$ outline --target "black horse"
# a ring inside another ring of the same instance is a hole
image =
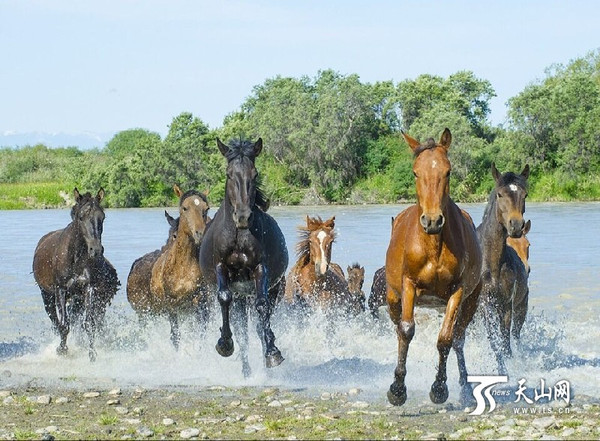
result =
[[[511,326],[513,335],[517,341],[520,337],[520,332],[526,317],[528,302],[528,270],[515,250],[506,243],[508,237],[518,238],[522,236],[526,224],[523,218],[528,188],[529,165],[526,165],[520,175],[510,172],[501,174],[492,163],[492,172],[495,182],[495,187],[490,194],[481,225],[477,226],[477,234],[481,247],[483,260],[482,265],[482,286],[480,301],[490,343],[496,357],[500,374],[507,374],[504,358],[512,355],[510,340]]]
[[[275,220],[266,213],[268,204],[257,185],[258,173],[255,166],[255,159],[262,151],[262,138],[254,143],[247,141],[235,141],[229,147],[217,139],[218,148],[228,161],[225,196],[220,208],[206,230],[200,252],[200,264],[207,283],[217,288],[217,297],[221,307],[223,324],[216,349],[219,354],[225,357],[230,356],[234,351],[229,311],[232,306],[233,323],[241,352],[244,376],[250,376],[250,368],[247,355],[248,337],[247,328],[248,324],[247,299],[253,297],[259,318],[257,329],[263,348],[266,367],[278,366],[284,359],[275,344],[275,338],[270,326],[270,317],[277,298],[283,291],[284,278],[288,263],[288,255],[284,237]]]
[[[104,256],[101,240],[105,215],[100,203],[104,196],[104,191],[101,187],[95,198],[89,193],[82,195],[75,187],[74,194],[76,203],[71,212],[72,221],[63,229],[51,232],[41,238],[35,250],[33,262],[33,272],[35,280],[40,288],[46,311],[50,318],[54,329],[60,334],[61,341],[57,351],[60,355],[67,352],[66,342],[71,322],[80,318],[85,311],[83,324],[89,339],[89,359],[94,361],[96,357],[95,344],[95,334],[102,325],[105,311],[117,291],[120,284],[115,269]]]

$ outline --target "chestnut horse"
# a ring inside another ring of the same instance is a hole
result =
[[[512,355],[510,340],[511,327],[516,340],[520,338],[520,332],[526,317],[528,301],[528,273],[524,263],[513,248],[507,245],[507,238],[521,238],[525,227],[524,214],[528,187],[529,166],[527,164],[520,175],[510,172],[501,174],[492,163],[492,172],[495,182],[495,187],[490,194],[481,225],[476,228],[483,252],[481,303],[489,340],[496,357],[500,374],[507,374],[504,358]]]
[[[531,220],[528,220],[525,224],[522,234],[521,238],[513,238],[509,236],[507,239],[507,245],[514,249],[517,254],[523,263],[528,274],[530,273],[529,256],[530,242],[526,236],[529,232],[531,227]]]
[[[206,195],[195,190],[190,190],[184,193],[176,184],[174,190],[179,199],[179,218],[175,235],[172,243],[164,247],[152,266],[150,281],[150,289],[145,296],[128,295],[129,301],[134,300],[132,306],[136,309],[149,308],[151,314],[161,314],[166,313],[169,319],[171,330],[171,340],[175,348],[179,347],[180,336],[179,327],[179,314],[184,313],[194,312],[200,325],[204,326],[207,320],[208,306],[206,291],[203,284],[203,277],[198,260],[198,255],[203,237],[207,224],[207,215],[209,208]],[[145,302],[135,303],[144,298],[150,300]]]
[[[207,282],[216,289],[217,298],[220,303],[223,323],[216,349],[221,356],[227,357],[233,354],[234,346],[230,324],[230,307],[233,308],[233,321],[241,353],[243,374],[248,377],[251,373],[247,355],[248,339],[248,322],[247,299],[253,299],[259,318],[257,329],[263,348],[266,367],[271,368],[280,365],[284,359],[275,344],[275,337],[270,326],[270,318],[277,299],[281,293],[288,261],[287,249],[284,236],[275,220],[267,213],[268,203],[257,184],[258,174],[254,161],[262,150],[262,138],[255,142],[237,141],[229,147],[217,139],[218,148],[227,161],[225,195],[220,207],[206,232],[200,252],[200,265]]]
[[[167,221],[170,226],[167,241],[161,249],[150,252],[135,260],[132,265],[127,280],[127,298],[131,306],[136,312],[142,323],[145,323],[147,316],[153,314],[153,306],[151,292],[151,285],[152,269],[158,258],[176,240],[179,220],[174,218],[165,210],[164,214]]]
[[[413,171],[416,182],[417,204],[409,207],[398,215],[393,223],[392,234],[386,257],[387,302],[391,319],[397,327],[398,341],[398,364],[395,370],[395,378],[388,392],[388,400],[395,405],[403,405],[407,397],[405,384],[407,351],[415,331],[414,310],[415,304],[436,305],[446,308],[443,323],[437,342],[439,357],[438,371],[430,392],[430,399],[435,403],[444,403],[448,396],[446,365],[450,349],[454,348],[457,357],[461,389],[461,402],[472,399],[472,392],[467,380],[467,372],[463,350],[466,327],[470,322],[476,309],[480,289],[481,255],[474,225],[469,215],[458,207],[449,196],[449,185],[451,166],[447,156],[451,141],[451,131],[446,127],[438,144],[431,138],[423,144],[403,133],[404,138],[414,153]]]
[[[290,270],[286,279],[285,300],[287,304],[298,307],[321,308],[325,313],[338,312],[343,307],[349,312],[359,313],[362,309],[359,298],[350,293],[343,271],[338,264],[331,262],[332,246],[335,240],[335,216],[325,221],[318,217],[312,217],[306,216],[306,226],[298,227],[300,241],[296,244],[297,262]]]
[[[89,192],[81,195],[76,187],[74,191],[75,203],[71,211],[72,222],[63,229],[51,232],[41,238],[35,250],[33,262],[33,272],[35,280],[40,288],[46,311],[52,323],[54,329],[58,331],[61,340],[56,352],[66,354],[68,350],[66,342],[72,321],[78,319],[85,311],[84,326],[89,340],[89,357],[91,361],[96,360],[95,335],[102,326],[106,308],[114,297],[120,284],[115,269],[103,255],[104,251],[101,240],[105,215],[100,203],[104,197],[105,193],[102,187],[94,198]]]

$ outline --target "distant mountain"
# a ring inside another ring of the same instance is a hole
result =
[[[106,133],[100,134],[88,132],[74,133],[55,133],[33,132],[22,133],[10,132],[0,133],[0,147],[21,147],[29,145],[43,144],[48,147],[77,147],[83,150],[94,148],[103,148],[106,144],[114,135],[114,133]]]

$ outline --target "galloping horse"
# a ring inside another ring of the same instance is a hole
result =
[[[225,198],[206,232],[200,252],[200,265],[207,282],[217,288],[217,297],[221,307],[223,324],[216,349],[221,356],[228,357],[235,351],[230,324],[230,305],[233,309],[233,322],[241,352],[243,374],[247,377],[251,372],[247,354],[248,338],[247,328],[248,324],[247,298],[253,297],[259,318],[257,330],[263,349],[266,367],[271,368],[280,365],[284,359],[275,344],[275,337],[271,329],[270,317],[277,298],[281,293],[288,261],[287,249],[284,236],[275,220],[266,213],[268,203],[257,185],[258,173],[255,166],[255,158],[260,154],[263,144],[260,138],[254,143],[247,141],[236,141],[229,147],[217,139],[218,148],[227,161]]]
[[[386,304],[387,287],[386,286],[386,278],[385,265],[375,271],[371,287],[370,295],[368,301],[368,306],[373,318],[379,319],[379,308]]]
[[[365,309],[365,303],[366,297],[364,291],[362,290],[364,282],[365,272],[365,268],[357,263],[355,263],[347,267],[347,277],[348,289],[350,293],[355,301],[354,302],[362,313]]]
[[[179,220],[174,218],[165,210],[164,214],[167,221],[170,226],[167,241],[161,249],[150,252],[135,260],[132,265],[127,280],[127,298],[132,307],[142,322],[146,321],[148,315],[153,314],[153,301],[151,293],[151,288],[152,268],[159,257],[176,240]]]
[[[207,215],[209,208],[206,195],[195,190],[190,190],[184,193],[176,184],[174,190],[179,199],[179,217],[177,231],[174,239],[170,245],[164,247],[152,266],[150,282],[150,311],[155,314],[164,313],[168,315],[171,328],[171,340],[175,348],[179,347],[180,336],[179,327],[179,314],[191,311],[195,312],[199,324],[205,325],[207,320],[208,306],[207,298],[203,283],[203,276],[198,260],[198,256],[203,237],[207,224]]]
[[[338,264],[331,262],[332,246],[335,240],[335,217],[324,221],[319,217],[313,217],[306,216],[306,226],[298,227],[300,239],[296,246],[298,260],[288,273],[286,280],[285,299],[286,303],[300,307],[319,307],[324,311],[329,313],[345,308],[350,312],[358,312],[362,310],[359,297],[351,294],[342,269]]]
[[[518,339],[527,313],[528,297],[528,272],[523,262],[512,247],[507,246],[507,237],[520,238],[524,232],[525,222],[523,218],[528,185],[529,168],[527,164],[520,175],[510,172],[501,174],[492,163],[492,172],[495,182],[495,187],[490,194],[481,225],[477,229],[483,255],[481,300],[488,337],[497,360],[499,373],[506,374],[505,357],[511,356],[510,335],[512,324],[512,334]]]
[[[461,402],[473,397],[467,379],[467,373],[463,351],[465,331],[475,312],[480,289],[481,255],[473,223],[469,215],[458,207],[449,196],[449,183],[451,166],[447,156],[451,141],[451,132],[446,127],[438,144],[431,138],[423,144],[407,135],[402,134],[415,155],[413,170],[416,181],[417,203],[400,213],[394,220],[391,239],[386,256],[387,301],[391,318],[397,327],[398,341],[398,364],[395,370],[395,378],[388,392],[388,400],[395,405],[403,405],[406,399],[406,359],[409,345],[415,331],[414,310],[415,303],[445,306],[445,314],[437,342],[439,357],[438,371],[430,392],[430,399],[435,403],[444,403],[448,396],[446,364],[450,348],[454,348],[457,357],[461,387]]]
[[[52,323],[54,329],[58,331],[61,340],[56,352],[66,354],[68,350],[66,342],[72,321],[79,318],[85,311],[84,326],[89,340],[89,357],[92,362],[96,359],[95,334],[102,325],[106,308],[114,297],[120,284],[115,269],[103,255],[104,250],[101,241],[105,216],[104,212],[100,205],[105,193],[102,187],[94,198],[89,192],[81,195],[76,187],[73,194],[76,202],[71,211],[72,222],[63,229],[51,232],[43,236],[38,243],[34,254],[33,265],[34,278],[40,289],[46,311]]]

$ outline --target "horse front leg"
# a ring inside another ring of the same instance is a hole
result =
[[[275,337],[271,329],[270,320],[272,309],[272,305],[269,298],[268,287],[268,277],[267,270],[261,262],[255,269],[254,275],[256,294],[256,302],[255,306],[258,313],[259,319],[258,329],[259,333],[259,337],[263,343],[265,358],[265,363],[267,368],[275,367],[281,364],[285,360],[279,350],[275,345]]]
[[[221,308],[222,316],[222,327],[220,328],[221,336],[216,345],[216,349],[219,354],[224,357],[228,357],[232,355],[234,351],[234,346],[230,324],[229,310],[233,297],[228,285],[228,278],[226,272],[227,270],[221,262],[216,267],[216,273],[218,290],[217,297]]]
[[[89,348],[88,352],[90,361],[93,362],[96,360],[95,337],[97,322],[96,322],[99,313],[95,299],[95,289],[90,285],[85,288],[85,296],[84,300],[85,310],[85,314],[84,327],[88,338]]]
[[[251,375],[251,370],[248,358],[248,323],[247,304],[245,296],[237,299],[233,306],[233,324],[237,341],[238,341],[240,348],[239,348],[242,360],[242,371],[245,379]]]
[[[448,399],[447,374],[447,360],[453,341],[454,331],[454,327],[462,298],[463,290],[461,286],[457,291],[452,294],[448,302],[441,330],[438,336],[437,347],[439,354],[439,358],[438,369],[435,380],[430,391],[430,397],[431,401],[437,404],[443,403]]]
[[[67,353],[68,349],[66,342],[69,331],[69,319],[67,313],[67,290],[63,288],[59,288],[56,294],[56,303],[58,322],[58,330],[60,337],[60,343],[57,349],[57,353],[60,355],[64,355]]]
[[[490,345],[497,361],[499,375],[507,375],[507,368],[504,360],[505,354],[505,336],[503,335],[505,332],[502,325],[501,314],[501,308],[499,304],[499,300],[494,292],[486,290],[483,294],[483,303],[484,321]]]
[[[177,312],[171,310],[168,314],[170,325],[170,338],[173,345],[177,351],[179,350],[180,342],[181,335],[179,327],[179,322]]]
[[[394,372],[394,381],[390,386],[387,396],[389,401],[393,405],[400,406],[405,403],[407,396],[405,381],[406,373],[406,362],[409,345],[415,333],[414,312],[414,306],[415,286],[405,277],[403,281],[402,293],[400,294],[395,290],[388,286],[387,293],[387,298],[390,316],[397,329],[398,343],[398,363]]]

